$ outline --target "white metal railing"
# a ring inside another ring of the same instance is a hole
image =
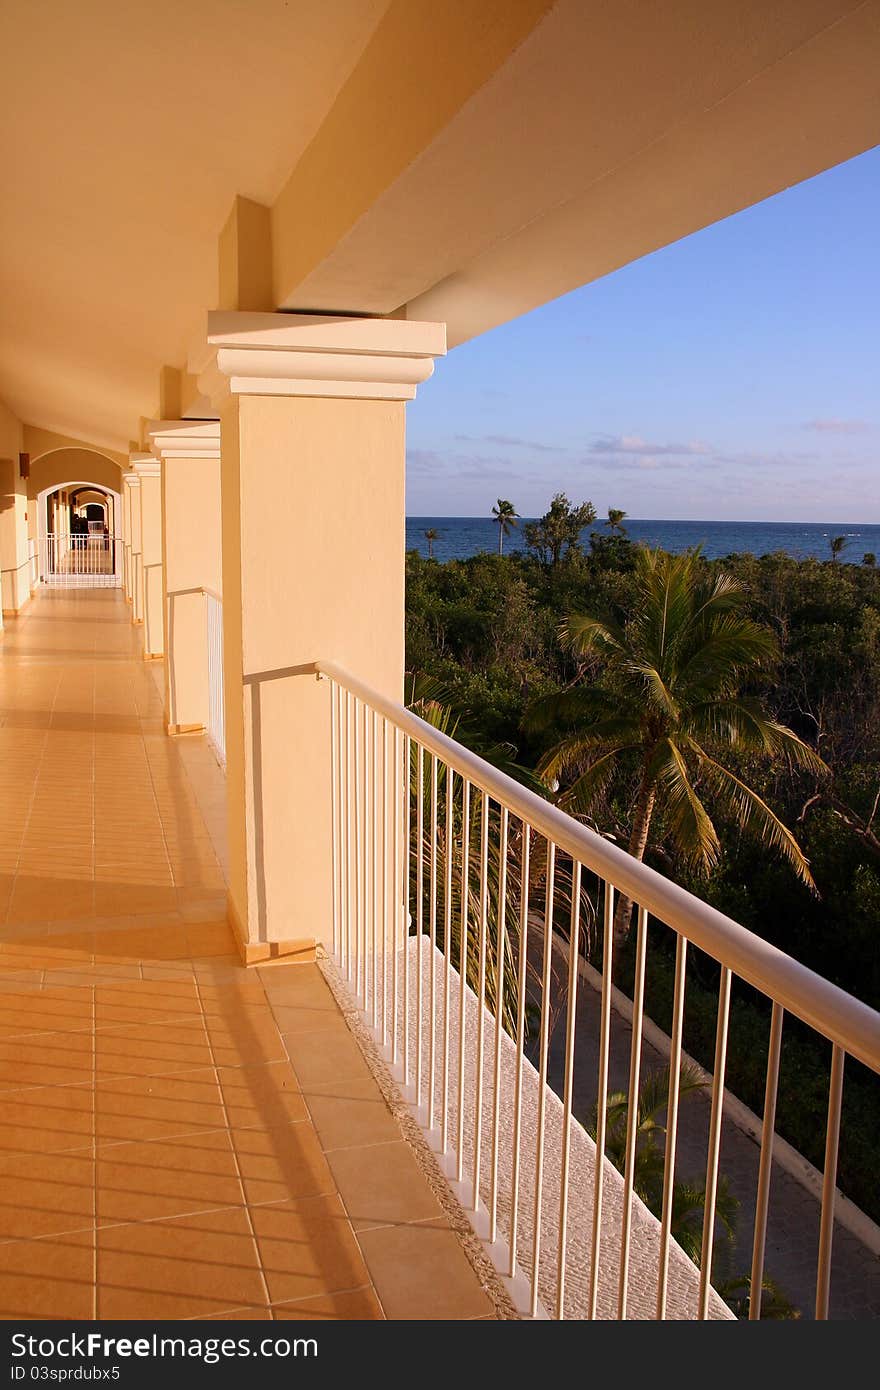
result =
[[[546,1309],[555,1317],[731,1316],[711,1286],[731,988],[738,976],[771,1002],[765,1100],[752,1247],[749,1317],[760,1318],[783,1019],[788,1012],[832,1044],[815,1300],[815,1317],[827,1318],[844,1066],[846,1055],[880,1071],[880,1015],[595,833],[331,661],[320,661],[313,670],[330,682],[333,891],[333,953],[382,1049],[491,1252],[533,1316]],[[672,1237],[687,951],[693,945],[719,966],[716,1037],[709,1122],[700,1266],[685,1256]],[[661,1216],[656,1221],[634,1195],[638,1136],[635,1121],[640,1080],[649,920],[675,933],[674,999]],[[622,1177],[602,1155],[606,1143],[615,899],[620,893],[637,905],[637,919],[625,1156]],[[596,876],[595,908],[603,939],[595,1148],[573,1114],[579,954],[594,904],[585,893],[584,874]],[[555,1094],[547,1084],[552,1009],[564,1002],[564,1056]],[[565,979],[554,979],[554,941],[567,935]],[[653,1292],[646,1302],[644,1260],[651,1260]],[[539,1016],[538,1038],[528,1037],[529,1014]]]
[[[48,587],[77,588],[115,587],[121,583],[122,543],[118,537],[101,534],[47,534],[39,537],[37,544],[37,574],[39,582]]]
[[[226,758],[225,747],[225,730],[223,632],[223,613],[222,598],[212,590],[204,589],[206,604],[208,667],[208,715],[207,736],[221,764],[225,767]]]

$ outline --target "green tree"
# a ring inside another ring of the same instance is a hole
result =
[[[840,557],[847,543],[846,538],[843,534],[830,538],[830,546],[832,561],[837,561]]]
[[[527,545],[534,550],[546,568],[555,569],[564,555],[580,552],[580,537],[583,530],[595,521],[597,512],[590,501],[577,506],[573,505],[564,493],[557,493],[553,498],[549,509],[540,519],[524,526],[524,535]]]
[[[863,556],[863,560],[862,562],[864,566],[872,568],[876,567],[876,554],[872,552],[866,552]]]
[[[440,536],[440,532],[434,528],[429,528],[424,531],[424,536],[428,543],[428,558],[433,559],[433,548],[434,542],[438,540]]]
[[[496,506],[492,507],[492,514],[499,528],[499,555],[503,550],[503,538],[518,526],[519,517],[512,503],[508,500],[498,498]]]
[[[656,811],[661,813],[667,834],[690,867],[708,873],[720,857],[719,837],[703,798],[707,794],[740,826],[783,855],[803,882],[815,890],[807,859],[794,836],[762,798],[718,758],[725,750],[784,757],[819,774],[828,771],[819,756],[789,728],[769,716],[758,697],[738,693],[744,681],[776,662],[779,650],[772,631],[746,615],[747,592],[730,574],[708,567],[698,552],[677,556],[646,549],[636,553],[634,603],[620,623],[589,613],[570,615],[561,625],[562,642],[582,663],[576,680],[566,689],[535,701],[527,717],[527,728],[562,734],[542,759],[538,769],[547,782],[563,785],[560,804],[575,814],[592,815],[615,778],[627,803],[628,851],[641,861],[650,843]],[[615,916],[615,938],[622,942],[629,933],[632,901],[621,894]]]
[[[618,531],[625,533],[625,528],[622,523],[627,518],[627,513],[623,510],[615,508],[608,508],[608,518],[606,524],[613,534]]]

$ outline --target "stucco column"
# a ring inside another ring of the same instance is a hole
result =
[[[417,322],[217,311],[209,316],[208,351],[192,364],[221,415],[222,542],[227,766],[230,852],[230,916],[252,959],[268,949],[295,951],[331,934],[329,687],[294,669],[331,656],[380,691],[398,700],[402,697],[404,652],[405,403],[433,370],[433,358],[445,351],[445,326]]]
[[[2,611],[10,615],[17,614],[30,597],[30,572],[26,516],[28,503],[26,485],[20,474],[18,455],[0,459],[0,590]]]
[[[134,594],[134,577],[132,513],[133,509],[132,490],[133,486],[139,486],[139,481],[135,473],[124,473],[122,477],[121,527],[123,542],[123,591],[127,601],[133,604]]]
[[[163,555],[165,590],[166,725],[170,735],[207,728],[209,708],[206,595],[221,595],[220,421],[153,421],[149,432],[154,453],[161,458]]]
[[[145,659],[161,658],[164,654],[164,587],[163,568],[161,463],[151,454],[133,455],[134,467],[139,479],[140,563],[139,585],[142,607],[144,655]]]
[[[134,624],[143,623],[144,602],[141,529],[141,478],[135,471],[124,475],[129,494],[130,543],[130,582],[132,609],[131,617]]]

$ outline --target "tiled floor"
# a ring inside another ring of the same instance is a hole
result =
[[[218,859],[220,785],[199,752],[165,736],[158,690],[118,592],[97,590],[39,595],[0,638],[0,1210],[0,1318],[484,1318],[493,1312],[316,965],[282,965],[247,971],[239,964],[224,916],[223,875]]]

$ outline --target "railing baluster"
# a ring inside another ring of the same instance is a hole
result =
[[[354,748],[354,845],[355,867],[355,907],[353,941],[355,957],[355,992],[360,1006],[362,1002],[362,970],[361,939],[364,873],[363,868],[364,851],[361,828],[363,787],[361,777],[361,735],[360,702],[356,696],[354,703],[353,718]]]
[[[669,1245],[671,1232],[679,1103],[686,967],[687,939],[679,935],[677,939],[671,1045],[669,1065],[669,1085],[664,1166],[664,1183],[662,1200],[657,1305],[657,1320],[665,1320],[668,1279]]]
[[[560,1205],[557,1262],[557,1319],[564,1320],[570,1159],[574,1066],[578,989],[581,879],[582,870],[579,862],[574,861],[572,868],[572,894],[570,932],[564,1080],[563,1091],[563,1140],[560,1187]]]
[[[757,1191],[752,1263],[749,1290],[749,1320],[760,1320],[761,1314],[764,1261],[773,1153],[773,1145],[784,1010],[775,1001],[772,1006],[759,1169]]]
[[[501,1093],[501,1069],[506,977],[506,931],[509,813],[507,806],[502,806],[499,833],[499,861],[498,914],[495,950],[495,1036],[493,1094],[492,1149],[490,1185],[489,1242],[493,1245],[497,1237],[497,1227]]]
[[[381,1027],[383,1044],[388,1045],[388,940],[389,908],[388,888],[389,880],[389,758],[388,754],[389,742],[389,722],[383,717],[381,722],[382,734],[382,779],[381,784],[382,830],[381,938],[382,942],[381,975]]]
[[[403,970],[403,1081],[405,1086],[409,1085],[410,1071],[410,1025],[411,1021],[410,1006],[411,908],[411,860],[412,856],[411,839],[412,811],[412,741],[409,735],[404,735],[403,746],[405,824],[404,829],[403,900],[403,941],[404,947]]]
[[[446,790],[444,883],[444,973],[443,1058],[443,1106],[441,1130],[441,1147],[444,1154],[448,1152],[450,1060],[450,1004],[452,957],[452,931],[453,915],[452,892],[454,861],[454,786],[452,770],[447,766],[445,774]],[[462,873],[466,876],[468,857],[467,820],[464,816],[462,836]],[[469,809],[469,783],[463,782],[463,801]],[[466,915],[466,893],[463,899],[462,913]]]
[[[371,911],[372,921],[372,969],[371,1014],[372,1026],[375,1031],[378,1024],[378,971],[379,949],[379,897],[381,882],[379,867],[379,833],[380,821],[378,759],[379,730],[378,725],[379,715],[374,709],[371,722],[371,785],[372,799],[370,864],[372,877]]]
[[[711,1284],[715,1218],[723,1111],[723,1100],[731,986],[731,971],[724,966],[721,971],[713,1078],[701,1257],[698,1316],[701,1321],[707,1319],[709,1296]]]
[[[459,1182],[463,1181],[464,1147],[464,1094],[466,1027],[466,1005],[468,938],[468,907],[470,883],[470,822],[471,788],[470,783],[466,782],[463,789],[462,832],[461,905],[459,955],[459,991],[460,995],[457,1141],[456,1175]]]
[[[435,1113],[436,1037],[436,971],[434,967],[436,952],[438,892],[438,796],[439,764],[436,755],[432,755],[431,764],[430,817],[431,832],[430,853],[430,884],[429,921],[431,970],[429,994],[430,998],[429,1012],[430,1018],[428,1108],[428,1128],[433,1130]]]
[[[488,923],[488,889],[489,797],[483,792],[481,799],[479,888],[480,892],[480,916],[477,973],[477,1034],[475,1072],[474,1153],[472,1200],[473,1211],[478,1210],[480,1201],[480,1181],[482,1161],[482,1131],[484,1046],[485,1028],[485,990]],[[464,1068],[464,1036],[466,977],[466,957],[462,960],[461,1023],[460,1045],[461,1065],[459,1104],[460,1112],[460,1130],[463,1130]],[[459,1145],[463,1151],[463,1134],[460,1134]]]
[[[340,689],[332,679],[329,683],[330,699],[331,794],[332,920],[332,933],[333,953],[337,958],[340,954],[340,862],[341,858],[339,824],[340,796],[339,790],[338,709]]]
[[[817,1320],[827,1320],[829,1311],[831,1260],[833,1238],[834,1214],[845,1055],[844,1049],[834,1044],[832,1052],[821,1211],[815,1315]]]
[[[349,743],[350,701],[349,692],[344,690],[342,708],[342,749],[341,764],[342,768],[341,801],[342,832],[341,853],[343,929],[342,938],[341,965],[348,981],[351,977],[350,928],[351,916],[350,826],[349,767],[350,750]]]
[[[536,1163],[533,1220],[533,1245],[531,1287],[531,1316],[536,1317],[539,1301],[539,1283],[543,1213],[543,1173],[546,1115],[546,1085],[548,1052],[549,1048],[553,919],[555,884],[555,843],[548,840],[542,973],[537,1127],[536,1140]]]
[[[613,955],[614,887],[605,880],[604,890],[603,970],[601,995],[596,1138],[595,1151],[594,1198],[591,1254],[591,1264],[588,1318],[594,1320],[597,1315],[599,1265],[602,1231],[601,1227],[603,1202],[609,1063],[611,1002]]]
[[[417,846],[416,850],[417,864],[416,939],[417,949],[415,966],[416,972],[416,1024],[415,1047],[416,1088],[416,1106],[421,1106],[423,1085],[422,1066],[423,988],[423,964],[422,939],[424,918],[424,749],[417,742]]]
[[[507,1273],[511,1278],[516,1274],[518,1250],[519,1180],[521,1160],[522,1095],[525,1030],[525,1017],[530,869],[530,828],[527,822],[522,821],[522,832],[518,970],[517,987],[516,1062],[513,1117],[511,1180],[511,1204],[509,1238],[510,1259]]]
[[[474,1104],[471,1205],[487,1201],[489,1246],[497,1246],[499,1213],[507,1194],[500,1156],[502,1085],[513,1091],[508,1272],[518,1275],[520,1185],[526,1089],[531,833],[541,834],[547,846],[540,1001],[537,1078],[530,1297],[533,1316],[541,1301],[542,1254],[546,1288],[550,1280],[551,1239],[544,1227],[544,1207],[559,1181],[554,1313],[563,1320],[573,1292],[568,1236],[575,1150],[574,1084],[577,1037],[583,871],[598,873],[604,885],[604,958],[601,991],[595,1171],[587,1316],[596,1318],[603,1239],[604,1172],[608,1117],[615,902],[618,891],[639,900],[623,1183],[623,1201],[617,1315],[627,1317],[631,1245],[641,1255],[634,1218],[649,912],[677,932],[656,1303],[658,1320],[683,1290],[671,1283],[673,1204],[678,1136],[688,944],[697,945],[721,966],[707,1157],[697,1316],[708,1318],[719,1195],[724,1093],[733,972],[772,1001],[750,1282],[750,1320],[760,1320],[784,1013],[791,1012],[833,1044],[816,1291],[816,1318],[828,1318],[843,1080],[847,1052],[877,1070],[878,1016],[838,989],[756,940],[750,933],[626,857],[494,769],[328,662],[315,666],[329,680],[331,932],[333,952],[396,1073],[410,1087],[412,1031],[416,1034],[416,1101],[420,1120],[435,1128],[439,1088],[437,1047],[442,1047],[442,1145],[460,1183],[463,1179],[467,1106]],[[561,1099],[562,1147],[548,1152],[549,1046],[555,983],[553,922],[559,853],[572,861],[567,1002]],[[522,825],[518,959],[509,936],[510,815]],[[70,543],[59,577],[105,573],[103,556]],[[455,966],[459,985],[456,1099],[452,1097],[451,1009]],[[473,789],[480,797],[479,862],[470,863]],[[475,1066],[473,1100],[466,1099],[468,1027],[474,1026]],[[515,1076],[505,1075],[503,1048],[508,1028],[515,1051]],[[489,1066],[492,1071],[491,1140],[484,1131]],[[487,1058],[486,1029],[493,1013],[494,1056]],[[410,975],[414,943],[418,976],[414,1008]],[[508,997],[508,963],[516,978],[516,1004]],[[445,825],[441,825],[440,782],[445,782]],[[469,951],[470,918],[478,912],[479,919]],[[494,867],[494,825],[498,835],[498,867]],[[430,758],[430,791],[425,781],[425,757]],[[442,975],[443,1017],[437,1016]]]
[[[645,908],[638,906],[637,940],[633,1004],[624,1183],[622,1217],[621,1248],[618,1293],[618,1318],[625,1321],[627,1312],[629,1264],[632,1211],[638,1136],[638,1108],[641,1058],[648,914]]]
[[[401,824],[404,813],[404,806],[401,795],[403,788],[401,773],[401,742],[400,731],[394,725],[392,743],[391,794],[393,815],[392,856],[393,928],[392,955],[392,1025],[391,1029],[392,1067],[397,1065],[399,1057],[399,968],[401,944],[405,945],[405,889],[402,881]]]

